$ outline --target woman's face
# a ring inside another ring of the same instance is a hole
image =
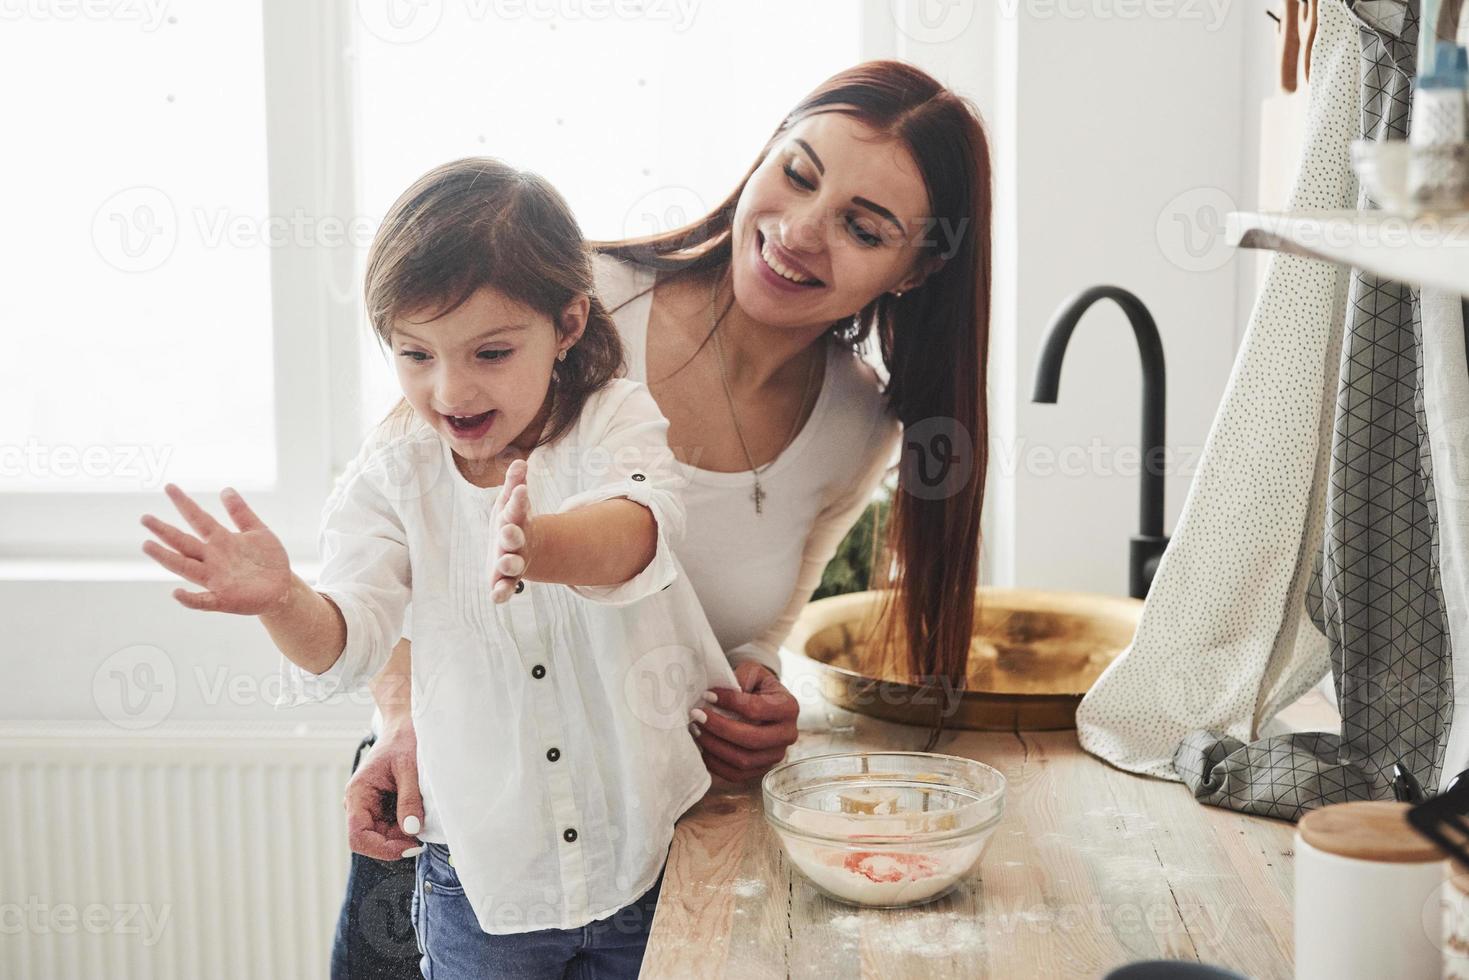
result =
[[[732,275],[736,299],[743,311],[760,322],[774,326],[805,326],[848,318],[885,291],[909,288],[917,278],[918,242],[930,234],[927,192],[911,153],[901,141],[881,138],[862,121],[841,113],[829,112],[807,117],[787,132],[753,173],[737,203],[732,234]]]
[[[540,425],[557,353],[579,339],[589,307],[586,297],[577,297],[562,314],[567,335],[559,336],[551,317],[520,304],[489,287],[482,287],[454,311],[429,321],[417,316],[396,318],[389,335],[400,385],[408,404],[466,460],[491,460],[512,443],[540,435],[526,431],[535,423]]]

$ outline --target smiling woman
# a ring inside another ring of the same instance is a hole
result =
[[[987,465],[986,389],[990,299],[990,165],[986,136],[974,107],[911,65],[874,61],[840,73],[803,100],[781,123],[740,185],[703,219],[670,233],[602,246],[608,254],[665,272],[659,288],[674,293],[696,281],[733,294],[688,358],[688,363],[722,333],[756,379],[774,377],[818,338],[856,348],[874,332],[889,376],[884,398],[907,432],[889,534],[895,565],[890,585],[885,654],[899,670],[922,682],[962,682],[972,626],[982,492]],[[691,414],[700,398],[697,382],[663,390],[649,379],[671,424],[670,442],[680,444],[680,403]]]

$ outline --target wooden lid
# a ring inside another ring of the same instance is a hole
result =
[[[1330,805],[1310,812],[1299,821],[1298,828],[1302,838],[1314,848],[1335,855],[1369,861],[1391,863],[1422,863],[1442,860],[1443,856],[1435,845],[1417,833],[1406,820],[1407,803],[1380,801],[1361,801]]]

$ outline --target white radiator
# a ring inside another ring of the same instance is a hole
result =
[[[137,734],[102,725],[55,726],[0,724],[0,978],[7,980],[196,980],[324,977],[348,868],[342,795],[360,729],[300,729],[285,725],[225,729],[182,725]]]

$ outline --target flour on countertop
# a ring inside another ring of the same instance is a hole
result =
[[[733,883],[734,894],[743,898],[757,897],[765,893],[767,886],[763,880],[756,878],[740,878]]]
[[[855,938],[860,935],[867,944],[893,952],[911,954],[926,958],[945,958],[972,951],[983,945],[984,931],[981,923],[971,915],[955,912],[946,913],[899,911],[869,920],[867,931],[863,932],[863,916],[851,913],[836,915],[830,921],[833,928],[845,937]]]

